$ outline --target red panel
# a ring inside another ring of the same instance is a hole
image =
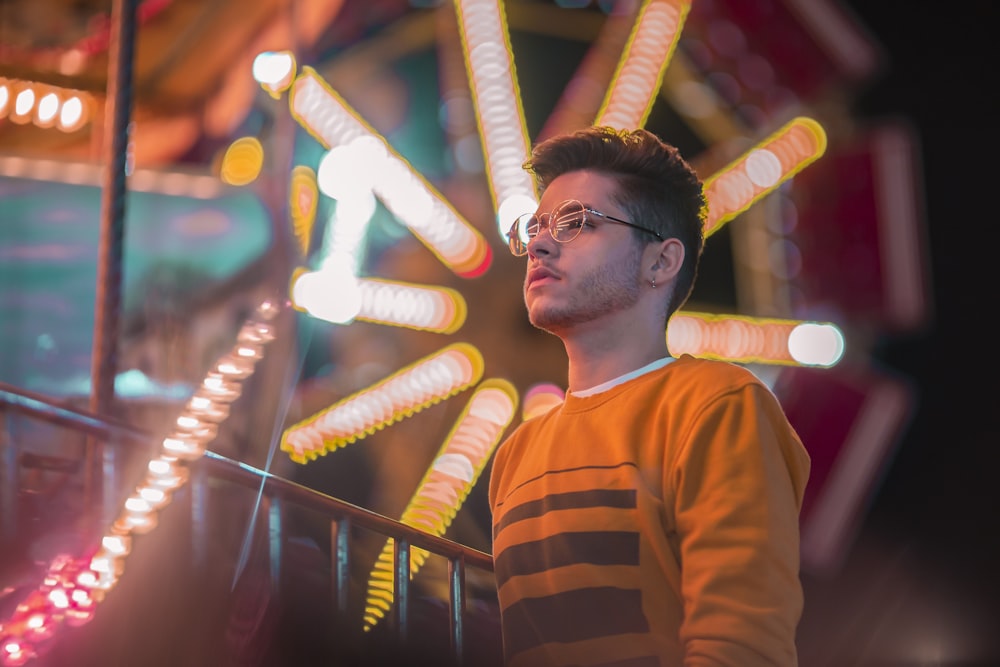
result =
[[[921,208],[917,207],[914,142],[905,126],[887,124],[844,144],[829,147],[826,154],[795,177],[792,197],[798,211],[796,227],[788,236],[798,249],[801,272],[791,280],[798,293],[797,313],[803,317],[823,317],[844,323],[853,321],[883,329],[900,330],[915,329],[926,320],[929,303],[928,273]]]
[[[775,71],[778,83],[792,90],[800,97],[809,98],[819,90],[836,82],[840,75],[831,59],[821,50],[803,26],[779,0],[716,0],[712,2],[693,1],[683,34],[706,42],[713,22],[728,21],[738,25],[747,40],[746,51],[764,58]],[[729,69],[735,72],[735,68],[730,65]]]
[[[836,566],[851,545],[869,502],[890,461],[896,443],[912,413],[916,398],[912,386],[901,379],[871,370],[837,366],[831,369],[790,368],[783,371],[775,386],[775,392],[811,456],[812,465],[801,514],[803,567],[815,570],[826,570]]]

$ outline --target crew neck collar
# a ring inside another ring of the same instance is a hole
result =
[[[675,357],[667,356],[649,363],[642,367],[619,376],[590,388],[578,391],[569,392],[571,396],[580,398],[592,396],[606,391],[632,379],[639,377],[647,373],[660,369],[675,360]]]

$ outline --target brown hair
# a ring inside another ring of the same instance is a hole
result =
[[[618,188],[613,199],[630,217],[630,221],[655,230],[664,238],[676,238],[684,245],[685,255],[667,310],[668,319],[687,299],[693,288],[704,243],[703,227],[706,205],[701,182],[694,170],[682,157],[677,149],[645,129],[619,130],[609,127],[596,126],[553,137],[536,145],[524,169],[534,174],[543,190],[558,176],[572,171],[589,170],[607,174],[616,180]],[[640,230],[634,230],[638,237],[650,242],[654,237]]]

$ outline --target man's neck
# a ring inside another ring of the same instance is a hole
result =
[[[654,327],[644,326],[636,323],[625,332],[615,327],[596,327],[580,326],[560,335],[566,350],[568,361],[568,391],[578,391],[593,387],[642,367],[658,359],[669,356],[665,332]]]

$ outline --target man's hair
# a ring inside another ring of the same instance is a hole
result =
[[[612,198],[629,216],[629,221],[655,230],[664,238],[677,238],[683,245],[685,254],[667,310],[668,319],[687,299],[693,288],[704,243],[703,223],[707,208],[700,179],[676,148],[645,129],[619,130],[609,127],[596,126],[553,137],[536,145],[531,156],[524,164],[524,169],[535,175],[542,191],[559,175],[574,171],[589,170],[605,174],[615,179],[618,187]],[[655,237],[633,228],[636,235],[648,241]]]

